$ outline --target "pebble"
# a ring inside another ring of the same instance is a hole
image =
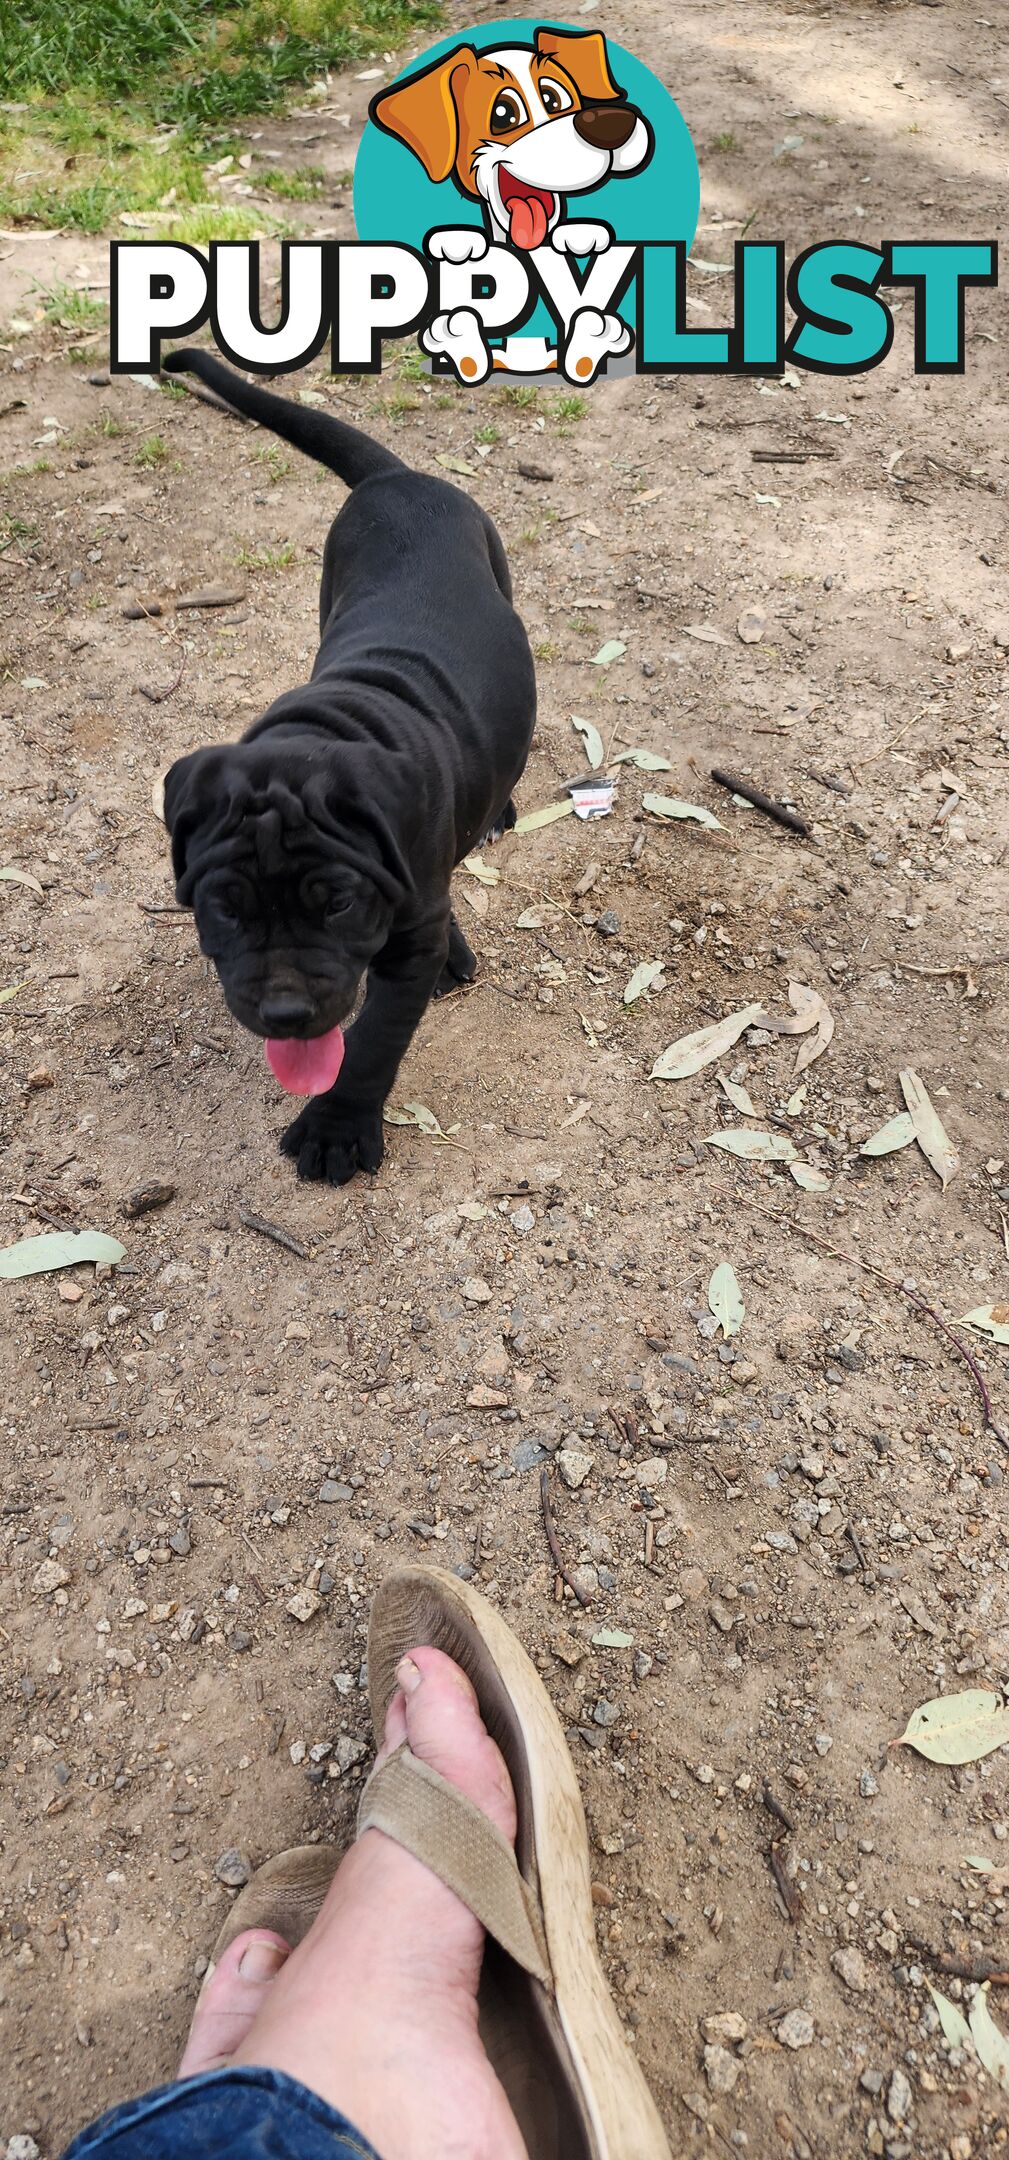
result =
[[[700,2027],[703,2040],[712,2043],[728,2043],[737,2044],[746,2039],[748,2028],[745,2020],[738,2012],[726,2011],[709,2015],[702,2018]]]
[[[32,1579],[32,1591],[38,1594],[49,1595],[69,1584],[71,1580],[70,1573],[57,1561],[48,1559],[40,1565]]]
[[[515,1468],[520,1471],[527,1471],[536,1467],[547,1459],[548,1451],[541,1442],[533,1438],[526,1438],[517,1444],[511,1455],[511,1460]]]
[[[830,1960],[831,1968],[841,1979],[847,1988],[856,1993],[865,1992],[867,1985],[867,1977],[864,1961],[859,1951],[853,1946],[843,1946],[833,1953]]]
[[[813,2018],[807,2011],[795,2009],[786,2014],[776,2028],[776,2036],[781,2044],[794,2051],[812,2045],[815,2037],[815,2027]]]
[[[649,1488],[665,1483],[668,1473],[668,1463],[665,1457],[655,1457],[635,1466],[635,1474],[640,1484]]]
[[[713,1599],[708,1608],[709,1616],[716,1627],[725,1635],[730,1634],[735,1623],[734,1616],[720,1600]]]
[[[596,920],[595,926],[599,934],[605,938],[610,938],[619,934],[620,928],[620,920],[615,910],[607,908]]]
[[[40,2150],[33,2137],[26,2133],[12,2135],[6,2146],[6,2160],[40,2160]]]
[[[121,1212],[126,1219],[133,1219],[168,1205],[175,1196],[177,1188],[173,1183],[160,1180],[150,1180],[136,1187],[125,1196],[121,1203]]]
[[[295,1593],[287,1603],[286,1612],[303,1624],[308,1622],[320,1611],[323,1601],[317,1590],[303,1588]]]
[[[684,1570],[678,1581],[678,1588],[683,1599],[689,1602],[696,1602],[706,1594],[708,1587],[707,1579],[700,1568],[691,1566]]]
[[[490,1302],[492,1295],[491,1288],[484,1278],[477,1276],[471,1276],[464,1281],[462,1294],[467,1302],[475,1304],[484,1304]]]
[[[571,1489],[576,1489],[582,1486],[594,1468],[594,1458],[577,1451],[564,1448],[559,1450],[556,1458],[559,1471],[564,1483]]]
[[[352,1768],[365,1759],[369,1751],[366,1743],[347,1736],[339,1736],[333,1749],[333,1759],[341,1774]]]
[[[215,1864],[214,1871],[216,1879],[227,1887],[237,1889],[241,1888],[249,1882],[252,1872],[251,1864],[246,1854],[234,1847],[222,1853]]]
[[[715,2045],[705,2045],[703,2053],[704,2070],[709,2089],[713,2094],[726,2095],[732,2092],[741,2074],[741,2065],[736,2056],[723,2046]]]
[[[613,1727],[619,1720],[620,1714],[620,1707],[604,1698],[600,1698],[596,1703],[593,1710],[593,1720],[599,1726],[605,1728]]]
[[[478,1382],[466,1396],[467,1407],[478,1409],[504,1408],[508,1406],[509,1399],[507,1394]]]
[[[906,2121],[911,2111],[913,2100],[911,2085],[906,2075],[900,2068],[896,2068],[892,2074],[887,2095],[887,2112],[891,2120],[896,2123],[902,2123]]]
[[[859,1780],[859,1793],[862,1798],[874,1798],[879,1792],[879,1783],[871,1771],[866,1770],[861,1773]]]
[[[354,1490],[351,1486],[340,1481],[327,1478],[322,1484],[319,1493],[319,1499],[321,1503],[329,1505],[352,1501],[354,1497]]]

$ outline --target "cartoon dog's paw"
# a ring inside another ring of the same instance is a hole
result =
[[[348,1107],[344,1110],[325,1110],[320,1102],[310,1102],[281,1137],[280,1150],[295,1160],[299,1178],[341,1186],[349,1182],[359,1170],[373,1175],[380,1169],[384,1153],[382,1107],[374,1111]]]
[[[460,381],[470,387],[484,380],[491,371],[491,359],[479,319],[473,310],[461,308],[434,317],[430,324],[421,332],[421,344],[430,355],[447,358]]]
[[[610,227],[601,223],[587,222],[567,222],[556,225],[551,235],[551,245],[559,252],[578,257],[604,253],[614,239]]]
[[[489,245],[485,232],[473,227],[436,230],[427,235],[426,250],[432,259],[460,265],[470,261],[479,261],[487,254]]]
[[[606,358],[626,353],[634,342],[631,330],[618,316],[591,308],[581,308],[572,317],[563,357],[563,372],[568,380],[587,385],[592,382]]]

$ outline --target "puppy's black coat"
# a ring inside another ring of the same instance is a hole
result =
[[[237,744],[198,750],[170,768],[164,805],[180,901],[194,908],[202,949],[215,963],[231,1012],[256,1035],[306,1039],[344,1022],[365,974],[368,990],[335,1087],[309,1100],[280,1143],[304,1176],[344,1184],[358,1169],[377,1171],[383,1155],[382,1110],[404,1052],[432,994],[473,978],[476,962],[450,910],[450,879],[457,862],[496,827],[514,823],[511,794],[525,766],[535,719],[535,678],[527,634],[511,603],[511,582],[501,538],[489,517],[458,488],[413,470],[355,428],[248,383],[202,350],[186,349],[163,359],[166,370],[193,372],[223,398],[338,474],[352,490],[327,535],[320,599],[320,646],[309,683],[280,696]]]

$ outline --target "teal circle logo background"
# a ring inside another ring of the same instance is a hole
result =
[[[602,219],[611,226],[618,241],[682,241],[690,251],[699,213],[700,177],[693,142],[678,105],[656,76],[620,43],[606,38],[614,79],[651,124],[655,146],[649,163],[641,172],[609,180],[596,190],[570,197],[571,215],[579,219]],[[432,183],[418,158],[402,143],[368,121],[358,154],[354,177],[354,217],[359,238],[421,247],[426,236],[434,228],[485,227],[480,203],[461,194],[451,179]],[[529,45],[541,24],[580,36],[597,27],[595,20],[572,25],[547,17],[502,20],[461,30],[432,44],[393,79],[402,81],[465,43],[477,50]]]

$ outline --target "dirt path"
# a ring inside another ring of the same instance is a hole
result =
[[[460,879],[460,909],[482,957],[481,983],[425,1022],[398,1091],[456,1129],[453,1146],[394,1129],[382,1178],[338,1194],[299,1186],[275,1151],[284,1110],[255,1045],[233,1027],[173,899],[150,784],[175,753],[237,730],[307,666],[331,484],[250,428],[126,381],[97,387],[51,326],[0,338],[3,490],[2,861],[43,887],[4,885],[3,1042],[3,1241],[51,1222],[122,1230],[128,1261],[114,1281],[7,1285],[0,1629],[4,1798],[0,1885],[5,2081],[0,2133],[29,2132],[47,2156],[99,2108],[169,2074],[227,1898],[219,1856],[349,1833],[368,1730],[360,1673],[370,1590],[393,1560],[423,1552],[474,1574],[523,1631],[570,1730],[591,1824],[602,1952],[678,2150],[738,2147],[757,2160],[869,2153],[961,2159],[993,2149],[993,2087],[938,2039],[921,1942],[997,1956],[1005,1910],[963,1858],[1002,1859],[1009,1830],[1003,1758],[951,1771],[887,1749],[915,1705],[941,1690],[1009,1677],[1004,1461],[965,1367],[901,1295],[801,1240],[798,1225],[917,1284],[950,1317],[1007,1297],[1006,812],[1009,747],[1005,303],[972,296],[967,381],[914,378],[906,310],[888,363],[868,381],[625,382],[592,394],[584,420],[405,381],[318,387],[423,466],[445,451],[477,467],[471,486],[501,524],[541,663],[542,721],[521,804],[538,805],[581,763],[571,713],[672,760],[659,786],[718,808],[728,836],[643,819],[649,775],[626,768],[613,818],[507,840],[493,889]],[[677,94],[701,152],[703,258],[726,261],[738,222],[799,247],[837,234],[990,236],[1005,198],[1005,39],[966,6],[800,8],[714,1],[676,13],[628,4],[606,21]],[[660,1087],[647,1074],[665,1043],[744,1002],[784,1008],[790,976],[824,993],[837,1030],[792,1116],[794,1043],[737,1048],[723,1063],[833,1181],[821,1196],[702,1145],[733,1114],[712,1074]],[[373,85],[354,81],[264,133],[256,150],[346,171]],[[946,1195],[916,1148],[866,1163],[857,1148],[901,1103],[897,1073],[920,1072],[963,1158]],[[103,244],[0,241],[0,324],[31,318],[30,278],[105,276]],[[747,769],[814,821],[808,845],[721,798],[687,761]],[[539,1465],[564,1442],[592,1467],[554,1492],[559,1540],[590,1604],[557,1603],[539,1507]],[[246,596],[223,612],[126,621],[125,603],[228,580]],[[721,1259],[736,1266],[748,1316],[731,1346],[710,1337],[705,1286]],[[772,1879],[766,1780],[796,1826],[776,1855],[802,1899],[789,1920]],[[154,1174],[176,1185],[170,1206],[122,1228],[122,1196]],[[632,967],[662,958],[666,987],[625,1009]],[[1005,1353],[971,1338],[1007,1420]],[[350,234],[347,191],[303,226]],[[243,1208],[283,1226],[305,1258],[244,1226]],[[744,2021],[719,2038],[704,2064],[702,2020],[725,2011]],[[762,642],[745,646],[734,626],[752,605],[767,617]],[[825,451],[803,464],[755,462],[755,448]],[[322,1604],[304,1625],[287,1608],[306,1583]],[[587,664],[607,637],[627,641],[619,665]],[[725,286],[700,273],[692,290],[717,312]],[[165,460],[136,462],[153,433]]]

